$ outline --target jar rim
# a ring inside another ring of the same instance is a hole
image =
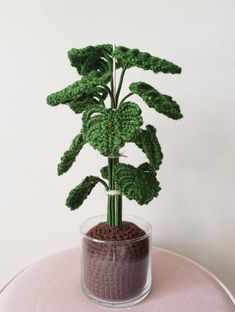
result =
[[[150,223],[147,220],[140,217],[134,215],[124,214],[123,213],[123,217],[128,217],[139,220],[140,221],[145,223],[148,228],[148,229],[145,234],[139,237],[123,240],[118,241],[116,240],[102,240],[95,238],[89,237],[91,236],[86,235],[82,229],[85,223],[90,221],[93,219],[104,217],[104,222],[106,218],[106,216],[105,214],[101,214],[91,217],[90,217],[83,221],[80,225],[79,230],[82,237],[94,242],[105,244],[114,244],[116,243],[120,245],[120,244],[131,243],[143,240],[148,237],[149,237],[152,231],[152,227]]]

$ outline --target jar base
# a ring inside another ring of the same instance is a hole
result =
[[[96,297],[90,294],[89,293],[87,290],[82,287],[82,291],[88,300],[94,303],[103,307],[114,309],[117,309],[130,307],[142,301],[148,296],[151,291],[151,287],[152,285],[153,284],[149,283],[138,296],[136,296],[133,298],[126,300],[120,301],[122,300],[114,301],[116,300],[112,301],[104,300]]]

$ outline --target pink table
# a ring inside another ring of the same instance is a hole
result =
[[[95,305],[87,300],[80,290],[80,270],[79,249],[69,249],[53,255],[42,260],[30,266],[19,274],[4,288],[0,294],[0,312],[88,312],[105,311],[106,309]],[[137,305],[127,309],[131,311],[164,312],[225,312],[235,311],[235,305],[233,297],[221,282],[200,266],[188,259],[172,252],[157,248],[152,248],[153,264],[153,287],[151,292],[147,298]]]

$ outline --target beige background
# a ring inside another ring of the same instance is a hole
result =
[[[97,187],[81,209],[71,213],[64,204],[68,191],[77,184],[88,174],[98,174],[99,169],[107,161],[87,145],[78,157],[78,161],[68,173],[61,177],[56,176],[56,166],[60,157],[80,128],[81,118],[65,107],[52,108],[46,105],[45,99],[48,94],[66,86],[78,78],[76,71],[69,64],[66,53],[71,48],[109,42],[139,49],[170,60],[183,67],[182,75],[156,75],[136,69],[129,70],[125,81],[126,89],[129,83],[140,79],[148,82],[164,93],[171,95],[180,103],[184,116],[183,120],[176,122],[158,114],[139,101],[144,111],[145,122],[156,126],[165,157],[159,174],[162,190],[159,197],[146,206],[139,207],[135,202],[124,200],[124,212],[144,217],[153,224],[153,244],[184,254],[199,262],[219,277],[231,290],[235,291],[234,265],[235,261],[234,206],[235,159],[234,134],[235,94],[234,90],[235,64],[235,0],[161,1],[101,1],[30,0],[12,1],[0,1],[0,36],[1,40],[0,59],[0,131],[1,149],[0,174],[1,178],[0,235],[0,286],[4,285],[13,275],[32,262],[62,249],[79,245],[79,223],[86,218],[106,211],[106,196],[101,185]],[[128,161],[136,165],[146,159],[136,147],[129,145],[124,148]]]

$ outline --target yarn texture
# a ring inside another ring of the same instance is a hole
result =
[[[162,94],[155,89],[150,85],[146,83],[141,81],[142,82],[132,83],[129,88],[132,92],[139,95],[148,105],[148,106],[153,108],[158,112],[163,114],[173,119],[179,119],[183,117],[180,110],[179,106],[170,96]]]
[[[114,175],[117,189],[124,194],[127,198],[136,200],[140,205],[146,204],[152,200],[153,198],[157,196],[160,189],[159,183],[156,178],[156,172],[150,164],[146,163],[141,164],[140,166],[136,168],[131,165],[121,163],[115,166]]]
[[[105,166],[101,168],[100,171],[102,178],[107,179],[107,181],[109,177],[109,173],[108,166]]]
[[[80,49],[76,49],[74,48],[68,51],[68,57],[72,66],[75,67],[80,75],[87,75],[91,72],[95,70],[99,73],[101,72],[104,73],[108,71],[109,69],[112,69],[110,63],[110,68],[109,67],[108,58],[111,58],[111,53],[112,55],[113,48],[111,44],[102,44],[104,45],[90,46]]]
[[[83,139],[83,135],[82,134],[78,134],[73,140],[68,150],[64,152],[63,156],[61,157],[60,162],[57,167],[58,176],[59,175],[61,175],[69,170],[72,165],[75,161],[77,156],[82,148],[84,146],[85,142]]]
[[[141,110],[138,105],[132,102],[125,102],[116,110],[111,109],[107,109],[102,106],[91,107],[84,112],[83,117],[83,128],[84,140],[89,143],[103,155],[106,156],[112,156],[118,154],[119,149],[124,146],[125,143],[131,141],[139,129],[143,122],[141,115]]]
[[[98,93],[100,89],[97,88],[97,86],[105,84],[109,82],[112,76],[111,72],[106,72],[105,74],[101,75],[97,75],[96,71],[94,71],[89,73],[89,75],[85,76],[80,80],[75,82],[67,87],[48,96],[47,99],[47,103],[52,106],[56,106],[59,104],[68,104],[71,102],[82,100],[83,102],[86,98],[88,101],[90,97],[95,94]]]
[[[127,66],[127,68],[134,67],[139,67],[145,70],[151,70],[155,73],[163,72],[164,73],[178,74],[181,73],[181,68],[173,63],[161,58],[153,56],[150,53],[146,52],[142,52],[137,49],[127,49],[129,48],[122,46],[118,46],[112,54],[118,61],[119,66],[123,67]]]
[[[88,106],[100,105],[106,98],[108,94],[106,90],[101,88],[97,87],[94,92],[89,93],[85,93],[79,97],[64,104],[68,104],[69,107],[77,114],[79,114],[86,110],[87,107],[88,109]]]
[[[101,182],[105,187],[108,191],[108,187],[107,185],[103,180],[98,177],[94,176],[87,176],[80,184],[70,191],[66,201],[66,205],[72,210],[79,208],[82,204],[85,199],[86,199],[98,182]]]
[[[139,134],[137,134],[133,142],[145,153],[149,161],[149,164],[153,166],[156,170],[158,170],[162,162],[163,156],[159,142],[156,135],[156,129],[155,127],[151,125],[147,125],[145,130],[141,129]]]

